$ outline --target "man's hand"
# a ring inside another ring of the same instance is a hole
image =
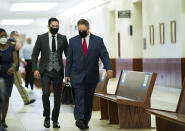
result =
[[[70,77],[65,77],[65,81],[68,82],[70,82]]]
[[[40,74],[38,70],[35,70],[34,72],[34,76],[37,80],[38,79],[40,78]]]
[[[27,63],[28,62],[24,61],[22,62],[25,67],[27,64]]]
[[[9,69],[7,73],[9,74],[7,75],[11,75],[15,70],[15,69],[16,68],[13,67],[9,68]]]
[[[106,75],[109,79],[113,77],[113,71],[112,70],[108,70],[106,73]]]

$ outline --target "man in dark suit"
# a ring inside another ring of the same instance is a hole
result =
[[[65,77],[66,75],[66,81],[70,81],[74,89],[75,99],[75,105],[74,114],[76,122],[76,126],[80,129],[82,130],[87,129],[89,128],[88,123],[90,120],[92,112],[92,108],[94,93],[97,84],[99,80],[99,57],[103,63],[105,68],[107,71],[107,75],[110,79],[111,78],[113,74],[110,60],[109,55],[103,41],[103,39],[97,36],[90,33],[89,28],[89,24],[87,20],[83,19],[82,19],[78,21],[78,25],[79,35],[78,35],[74,37],[69,40],[69,46],[68,50]]]
[[[48,128],[50,127],[50,103],[49,99],[50,93],[50,88],[51,82],[53,83],[54,91],[54,108],[52,114],[53,128],[60,128],[58,121],[60,107],[61,91],[61,84],[63,80],[64,74],[64,68],[62,58],[63,50],[65,54],[65,56],[67,56],[67,52],[68,44],[66,36],[62,35],[58,33],[59,27],[59,21],[55,18],[50,18],[48,22],[48,26],[49,32],[46,33],[38,36],[33,50],[32,58],[32,62],[34,74],[34,77],[37,78],[41,77],[42,87],[42,91],[43,93],[42,98],[44,110],[43,115],[45,117],[44,124],[45,127]],[[39,65],[39,69],[37,66],[38,57],[40,52],[41,52],[41,56]]]

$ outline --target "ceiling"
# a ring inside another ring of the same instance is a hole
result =
[[[34,23],[43,23],[43,21],[47,21],[48,19],[49,18],[54,16],[55,17],[66,11],[68,9],[78,4],[85,0],[0,0],[0,22],[4,19],[33,19],[34,21]],[[51,9],[47,11],[10,11],[10,9],[14,3],[47,3],[49,2],[56,3],[56,6],[55,6]]]

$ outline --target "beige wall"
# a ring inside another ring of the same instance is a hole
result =
[[[73,13],[69,13],[73,15],[66,15],[68,16],[60,19],[64,21],[66,27],[64,32],[70,37],[74,36],[75,35],[79,32],[75,31],[74,30],[74,26],[75,26],[78,19],[82,18],[86,18],[90,22],[90,26],[91,32],[102,37],[103,37],[105,43],[108,49],[111,58],[118,58],[118,32],[120,32],[121,38],[121,58],[142,58],[143,53],[142,48],[143,50],[142,44],[143,46],[142,35],[142,4],[133,4],[131,0],[112,0],[100,6],[96,7],[84,12],[79,13],[81,14]],[[132,16],[131,18],[119,18],[118,20],[118,10],[131,10]],[[133,25],[133,36],[129,36],[128,31],[128,29],[129,25]],[[73,28],[68,28],[72,26]]]
[[[181,21],[182,27],[181,25],[182,33],[182,50],[181,48],[182,53],[182,57],[185,58],[185,0],[181,0],[181,10],[182,12],[181,17]]]
[[[90,29],[92,33],[102,37],[109,52],[111,58],[118,58],[118,42],[117,35],[119,31],[121,35],[121,58],[178,58],[185,57],[185,37],[183,37],[185,34],[185,17],[185,0],[110,0],[105,3],[94,7],[92,7],[85,11],[81,10],[80,13],[76,9],[63,17],[59,18],[61,27],[60,29],[60,33],[67,35],[68,39],[78,34],[78,32],[75,28],[77,22],[80,18],[84,18],[90,21]],[[48,31],[47,26],[36,26],[32,27],[27,26],[25,27],[20,26],[14,27],[6,27],[9,33],[13,29],[19,30],[19,32],[28,34],[26,36],[31,36],[35,41],[37,35]],[[170,37],[170,20],[176,20],[177,24],[177,40],[176,44],[171,44]],[[165,23],[165,44],[161,45],[159,41],[159,23]],[[149,32],[148,25],[155,25],[155,45],[151,46],[149,43]],[[118,18],[117,14],[118,10],[131,10],[131,18]],[[131,36],[128,35],[128,29],[129,25],[133,25],[133,35]],[[147,48],[145,51],[143,48],[143,38],[146,37],[147,41]]]
[[[181,0],[142,0],[143,6],[143,34],[145,38],[146,36],[147,42],[147,48],[148,49],[144,50],[144,54],[143,57],[146,58],[180,58],[182,54],[181,50],[182,46],[182,38],[181,15]],[[172,20],[176,20],[177,30],[177,40],[176,44],[172,44],[170,38],[170,21]],[[163,45],[160,44],[159,39],[159,23],[161,23],[162,21],[165,25],[165,44]],[[154,25],[154,37],[155,39],[154,46],[151,46],[149,43],[149,25]]]
[[[133,33],[133,58],[142,58],[143,56],[143,27],[142,23],[143,25],[142,16],[142,3],[140,2],[133,4],[132,9],[133,14],[132,15],[133,19],[132,17]]]
[[[117,29],[118,27],[118,32],[120,32],[121,42],[121,58],[133,58],[133,37],[129,36],[128,32],[128,28],[132,21],[131,22],[131,18],[119,18],[118,20],[118,24]],[[128,0],[119,0],[121,1],[117,1],[117,11],[120,10],[131,10],[132,6],[132,1]],[[131,13],[132,15],[132,12]]]
[[[77,25],[77,21],[82,18],[84,18],[88,20],[90,24],[90,29],[91,33],[92,33],[101,37],[104,39],[104,42],[107,47],[108,51],[110,52],[110,56],[113,58],[114,58],[118,57],[116,56],[117,46],[115,46],[115,43],[110,44],[110,38],[109,40],[110,33],[109,35],[110,29],[110,18],[109,20],[110,16],[111,9],[114,5],[115,4],[111,2],[107,2],[107,3],[101,5],[93,8],[87,11],[81,12],[80,14],[76,13],[75,13],[72,15],[62,18],[60,19],[65,23],[65,27],[64,31],[66,35],[67,33],[68,38],[70,38],[78,34],[78,31],[76,30],[74,30],[76,25]],[[72,28],[69,28],[70,27]],[[115,33],[114,34],[115,36]]]

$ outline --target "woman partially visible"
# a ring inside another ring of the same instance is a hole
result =
[[[7,114],[9,103],[9,99],[11,95],[12,90],[14,81],[14,77],[13,72],[17,71],[15,70],[17,63],[17,55],[14,47],[7,44],[7,34],[5,30],[0,28],[0,55],[1,59],[0,64],[0,78],[3,78],[5,82],[4,95],[2,110],[2,116],[1,125],[5,128],[7,128],[8,127],[5,120]]]

